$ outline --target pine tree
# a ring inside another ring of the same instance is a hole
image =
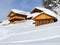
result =
[[[50,0],[43,0],[43,4],[45,8],[51,9],[51,7],[49,6],[51,2]]]
[[[59,15],[60,15],[60,0],[43,0],[43,3],[44,7],[49,9],[53,11]]]
[[[43,4],[45,8],[51,9],[57,7],[60,2],[60,0],[43,0]]]

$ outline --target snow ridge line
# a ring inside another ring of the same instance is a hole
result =
[[[23,43],[32,42],[39,41],[51,39],[55,38],[53,39],[60,37],[60,35],[56,35],[56,36],[47,37],[38,39],[30,40],[19,41],[15,41],[7,42],[0,42],[1,43]]]
[[[32,33],[32,32],[43,31],[50,29],[56,28],[60,28],[60,26],[55,26],[57,27],[48,28],[40,30],[35,30],[26,32],[20,33],[16,33],[11,35],[7,35],[4,39],[1,40],[3,40],[12,36],[23,34]]]
[[[31,31],[29,31],[21,33],[16,33],[9,36],[16,35],[25,34],[35,32],[40,31],[44,31],[50,29],[56,28],[60,28],[60,26],[56,26],[56,27],[47,28],[39,30],[39,29]]]

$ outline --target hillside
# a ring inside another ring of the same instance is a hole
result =
[[[59,38],[60,40],[60,29],[59,31],[60,27],[60,16],[58,15],[56,15],[56,17],[58,21],[54,23],[47,24],[39,26],[35,26],[33,23],[35,22],[32,20],[27,20],[24,22],[15,24],[11,24],[3,26],[3,24],[8,24],[9,22],[10,21],[6,20],[1,23],[0,24],[0,43],[9,43],[7,44],[12,43],[21,43],[19,44],[24,43],[29,43],[30,45],[31,41],[34,45],[36,42],[36,44],[40,42],[41,43],[47,42],[45,43],[49,42],[48,43],[52,41],[54,42],[55,41],[56,42],[55,38],[56,39],[58,39],[56,40],[60,42]]]

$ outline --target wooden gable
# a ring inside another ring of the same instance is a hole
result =
[[[33,20],[37,20],[44,19],[54,19],[54,17],[44,13],[40,14],[37,16],[33,18]]]
[[[16,16],[14,15],[18,16],[27,17],[27,15],[15,13],[11,11],[8,16],[9,17]]]
[[[8,17],[10,17],[14,16],[15,13],[11,11],[8,15]]]
[[[35,8],[35,9],[32,10],[31,13],[42,12],[44,12],[40,10]]]

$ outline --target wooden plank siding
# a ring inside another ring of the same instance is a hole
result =
[[[45,19],[50,19],[55,18],[47,14],[43,13],[41,14],[40,14],[32,19],[34,20]]]
[[[15,16],[13,17],[9,17],[9,20],[16,19],[26,19],[26,17]]]
[[[10,17],[14,15],[15,13],[11,11],[8,15],[8,17]]]
[[[11,22],[9,23],[21,22],[22,21],[26,21],[22,19],[14,19],[9,21]]]
[[[35,21],[35,26],[37,26],[45,24],[53,23],[54,21],[54,19],[43,19]]]

